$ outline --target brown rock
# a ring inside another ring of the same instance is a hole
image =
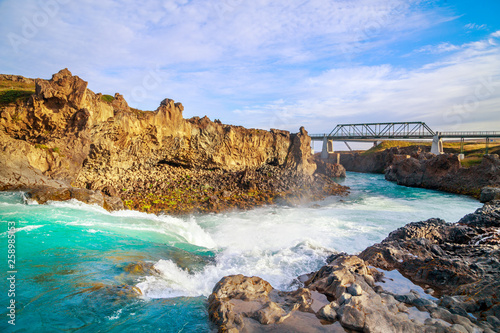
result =
[[[455,193],[466,194],[474,196],[479,198],[482,188],[487,187],[496,187],[500,186],[500,160],[498,155],[485,155],[481,164],[466,168],[462,168],[459,160],[457,156],[452,154],[432,155],[434,154],[421,154],[414,157],[401,160],[396,162],[386,169],[385,176],[387,180],[395,181],[401,185],[434,189]]]
[[[55,99],[62,103],[67,102],[71,103],[72,106],[78,109],[80,108],[85,97],[87,85],[88,83],[82,80],[77,76],[72,76],[71,72],[67,69],[64,69],[53,75],[51,80],[47,81],[39,79],[35,80],[36,86],[36,96],[45,100]]]
[[[26,105],[10,106],[0,110],[0,143],[3,168],[0,172],[0,189],[28,188],[36,186],[75,187],[98,191],[112,197],[119,196],[126,201],[127,207],[150,212],[173,212],[218,211],[235,207],[247,208],[257,205],[272,203],[279,196],[284,198],[293,197],[299,201],[320,199],[326,195],[345,193],[345,189],[322,177],[311,178],[316,166],[311,160],[310,139],[303,127],[298,134],[277,130],[266,131],[227,125],[204,118],[182,119],[183,105],[170,99],[163,100],[157,110],[152,112],[130,109],[121,95],[117,93],[112,103],[102,101],[101,96],[87,89],[87,83],[65,69],[53,75],[51,80],[36,79],[36,93]],[[110,209],[120,209],[122,204],[118,199],[95,197],[96,202]],[[195,178],[200,170],[210,181],[210,194]],[[184,196],[172,199],[171,190],[183,184]],[[154,194],[155,199],[146,203],[142,198],[144,193]],[[207,175],[215,170],[220,170],[215,178]],[[221,200],[228,193],[233,193],[227,200]],[[238,180],[238,172],[244,172]],[[86,196],[84,191],[77,195]],[[14,113],[17,121],[11,117]],[[82,198],[85,202],[91,198]]]

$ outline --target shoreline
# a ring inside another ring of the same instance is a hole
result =
[[[340,163],[347,171],[384,174],[386,179],[399,185],[437,190],[450,193],[468,195],[484,202],[495,199],[500,199],[500,158],[498,154],[485,155],[478,164],[467,167],[463,167],[457,154],[448,153],[448,154],[435,155],[429,152],[429,147],[416,145],[407,147],[394,147],[368,154],[341,154]],[[481,193],[484,188],[497,188],[485,198],[481,199]],[[331,158],[326,162],[332,162]]]

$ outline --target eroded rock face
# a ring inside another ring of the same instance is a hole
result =
[[[36,79],[35,93],[26,103],[7,106],[0,110],[0,153],[2,157],[0,175],[0,189],[16,189],[40,186],[64,187],[69,191],[74,187],[103,192],[107,196],[117,196],[128,201],[127,207],[152,212],[160,211],[148,208],[161,201],[165,207],[161,209],[166,212],[172,207],[174,212],[180,211],[177,206],[189,207],[182,200],[174,202],[172,192],[176,184],[195,178],[200,182],[198,171],[220,170],[224,174],[213,173],[222,183],[228,174],[238,177],[237,173],[247,170],[251,175],[267,168],[275,168],[267,174],[283,179],[287,177],[290,181],[278,181],[276,187],[268,186],[271,177],[253,177],[255,184],[241,186],[233,195],[239,196],[243,195],[249,204],[255,201],[262,204],[303,187],[310,188],[336,187],[335,183],[313,176],[317,165],[311,160],[310,138],[303,127],[298,134],[277,130],[265,131],[221,124],[206,117],[186,120],[182,117],[183,105],[170,99],[163,100],[157,110],[150,112],[131,109],[120,94],[116,94],[112,101],[87,89],[87,83],[64,68],[49,80]],[[192,196],[207,194],[199,197],[199,203],[206,203],[213,195],[215,204],[204,204],[204,208],[218,210],[217,200],[224,199],[226,190],[213,191],[215,187],[209,181],[185,186]],[[145,194],[161,196],[150,203],[140,202]],[[260,188],[267,188],[263,200],[252,200]],[[337,186],[337,190],[327,191],[324,195],[343,191]],[[6,81],[19,78],[3,76]],[[136,187],[144,191],[137,194]],[[259,181],[265,182],[261,187]]]
[[[323,161],[320,156],[321,155],[315,155],[314,158],[314,162],[315,160],[317,166],[316,173],[325,175],[325,176],[333,178],[342,178],[346,177],[346,170],[341,164],[331,163],[328,161]]]
[[[368,173],[385,173],[386,169],[394,163],[407,158],[408,156],[415,157],[421,154],[427,154],[426,150],[428,147],[409,146],[411,147],[400,147],[402,148],[395,147],[387,149],[384,151],[370,154],[350,153],[340,153],[340,163],[344,166],[347,171],[363,172]]]
[[[480,202],[485,203],[495,200],[500,200],[500,187],[484,187],[481,191],[480,198]]]
[[[394,181],[401,185],[434,189],[455,193],[466,194],[479,197],[482,188],[500,186],[500,160],[498,155],[485,155],[480,165],[473,166],[469,168],[462,168],[459,160],[457,156],[453,154],[444,154],[440,155],[426,154],[420,154],[420,155],[396,162],[389,166],[386,170],[385,176],[387,180]]]
[[[431,219],[423,222],[411,223],[393,232],[382,242],[366,249],[359,256],[374,266],[389,270],[396,269],[417,283],[431,287],[439,294],[456,296],[466,301],[458,306],[470,313],[475,313],[478,317],[487,315],[487,311],[499,305],[500,293],[500,234],[500,206],[498,201],[494,201],[473,213],[468,215],[455,224],[447,223],[438,219]]]

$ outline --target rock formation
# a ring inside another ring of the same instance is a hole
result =
[[[436,155],[429,152],[429,147],[420,146],[399,147],[390,148],[383,151],[368,154],[358,153],[345,153],[340,155],[340,163],[349,171],[372,173],[384,173],[387,180],[396,182],[400,185],[433,189],[460,194],[464,194],[479,198],[483,187],[500,187],[500,160],[496,154],[485,155],[480,164],[466,168],[462,167],[461,162],[456,154],[446,154]]]
[[[332,255],[320,270],[299,278],[304,287],[292,292],[282,292],[274,289],[265,281],[257,277],[231,276],[223,278],[216,286],[209,299],[209,312],[211,320],[216,324],[220,332],[418,332],[500,332],[500,237],[498,231],[500,227],[500,201],[492,201],[474,213],[466,216],[455,224],[436,219],[409,224],[393,232],[383,241],[368,248],[357,256],[342,254]],[[384,287],[384,273],[374,267],[385,270],[396,269],[437,297],[425,297],[414,290],[404,294],[392,293]]]
[[[408,156],[416,156],[421,153],[425,153],[428,147],[410,146],[408,147],[400,147],[402,148],[395,147],[384,150],[385,151],[367,154],[355,152],[351,153],[340,153],[340,163],[344,166],[347,171],[361,172],[366,173],[384,173],[387,168],[395,162],[395,160],[399,160]]]
[[[435,154],[420,154],[416,156],[397,161],[386,169],[385,176],[387,180],[394,181],[401,185],[434,189],[455,193],[471,195],[479,198],[482,188],[500,186],[500,159],[498,155],[485,155],[480,164],[472,166],[469,168],[462,168],[458,156],[451,154],[434,155]]]
[[[64,69],[53,75],[51,80],[35,79],[35,93],[27,100],[0,107],[0,190],[39,188],[33,198],[39,198],[41,189],[46,189],[53,199],[65,198],[76,193],[71,187],[91,190],[83,198],[97,191],[103,193],[105,202],[112,197],[120,197],[128,208],[152,212],[191,212],[197,207],[210,211],[226,208],[216,203],[222,198],[238,198],[249,206],[268,202],[295,192],[299,189],[329,188],[323,195],[345,192],[343,187],[338,186],[326,177],[313,175],[317,167],[311,156],[310,139],[303,127],[298,134],[277,130],[268,131],[232,126],[210,121],[207,117],[187,119],[182,117],[183,105],[170,99],[163,100],[157,110],[151,112],[131,109],[121,95],[109,96],[94,93],[86,88],[88,83]],[[218,179],[237,183],[232,191],[222,188]],[[120,204],[114,199],[107,206],[120,208]],[[2,76],[3,80],[21,80],[16,76]],[[260,190],[259,182],[264,182],[265,194]],[[322,196],[317,190],[312,197]],[[273,176],[279,178],[273,186]]]

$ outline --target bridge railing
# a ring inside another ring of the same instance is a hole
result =
[[[496,138],[500,137],[500,131],[464,131],[458,132],[439,132],[440,137],[447,137],[456,138],[467,137],[471,138],[475,137],[479,138],[483,138],[487,137]]]
[[[310,134],[309,136],[313,139],[322,139],[325,137],[333,139],[383,139],[387,138],[388,139],[393,139],[416,138],[429,139],[431,138],[436,134],[428,132],[424,132],[409,134],[403,135],[405,134],[387,134],[383,135],[371,134],[367,134],[363,133],[363,134],[352,132],[348,132],[344,133],[337,133],[330,135],[326,134]]]

